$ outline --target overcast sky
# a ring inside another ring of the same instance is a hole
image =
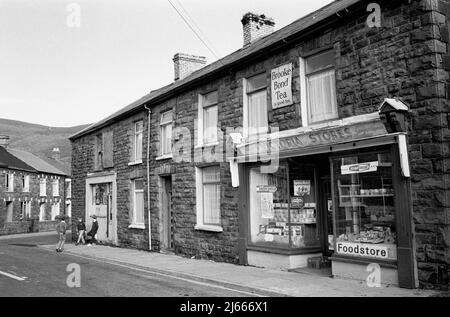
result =
[[[43,0],[0,0],[0,118],[12,119],[53,126],[71,126],[95,122],[136,100],[149,92],[173,81],[173,55],[178,52],[206,56],[209,64],[217,59],[188,27],[167,0],[87,0],[83,1]],[[219,58],[242,47],[242,26],[240,20],[245,12],[263,13],[274,19],[278,29],[331,2],[330,0],[170,0],[187,18],[191,18],[204,35]],[[78,28],[75,15],[77,8],[81,9]]]

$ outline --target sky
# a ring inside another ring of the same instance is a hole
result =
[[[56,127],[66,127],[96,122],[154,90],[171,83],[174,78],[172,57],[178,52],[204,56],[210,64],[242,47],[243,41],[241,18],[248,11],[274,18],[276,31],[297,19],[331,2],[331,0],[120,0],[0,0],[0,118],[12,119]],[[204,45],[176,12],[171,3],[190,21],[192,26],[208,45]]]

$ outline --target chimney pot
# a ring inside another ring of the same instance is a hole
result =
[[[173,59],[174,65],[175,81],[182,79],[188,76],[195,71],[203,67],[207,62],[205,57],[181,53],[175,54]]]
[[[259,38],[267,35],[273,33],[274,29],[275,23],[272,18],[268,18],[263,14],[259,15],[254,13],[248,12],[242,17],[241,22],[243,25],[243,34],[244,38],[243,39],[244,47],[251,44],[255,40]]]
[[[6,149],[9,145],[10,141],[10,137],[7,135],[0,135],[0,146],[4,147]]]

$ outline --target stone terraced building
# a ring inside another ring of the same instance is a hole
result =
[[[248,13],[243,18],[244,44],[242,48],[211,64],[205,65],[204,58],[186,54],[175,55],[175,82],[153,91],[119,111],[72,136],[73,216],[87,219],[93,214],[98,215],[101,241],[114,245],[233,263],[294,270],[315,266],[330,267],[333,275],[364,280],[373,268],[375,280],[407,288],[424,287],[448,289],[450,256],[450,91],[449,81],[450,59],[449,34],[450,3],[442,0],[411,0],[379,1],[342,0],[334,2],[276,31],[273,20],[263,15]]]

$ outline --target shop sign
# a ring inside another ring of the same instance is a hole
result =
[[[337,250],[336,250],[338,254],[342,254],[346,255],[357,256],[384,259],[389,259],[389,248],[385,246],[377,245],[366,244],[362,244],[347,242],[337,242],[336,246]]]
[[[364,173],[373,172],[377,171],[378,163],[378,161],[371,161],[373,162],[358,163],[360,164],[342,165],[341,168],[341,174],[344,175],[353,174]]]
[[[274,69],[271,72],[271,81],[272,103],[272,109],[275,109],[293,104],[292,93],[292,62]]]
[[[276,186],[266,185],[257,185],[256,188],[257,188],[257,192],[266,192],[273,193],[277,191],[277,187]]]
[[[294,194],[295,196],[299,196],[310,195],[310,193],[311,185],[310,180],[294,180]]]

